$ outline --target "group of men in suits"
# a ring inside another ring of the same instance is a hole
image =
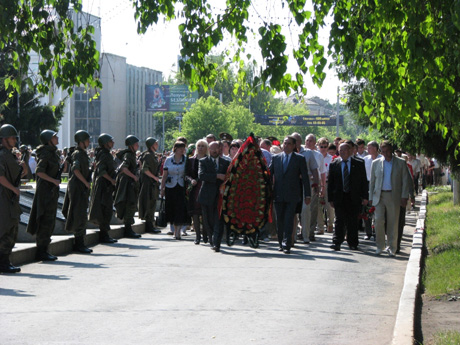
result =
[[[348,142],[342,142],[339,147],[339,155],[329,166],[327,194],[329,202],[335,210],[335,228],[331,249],[339,252],[346,236],[347,244],[351,250],[358,250],[358,217],[363,206],[370,205],[375,206],[376,254],[381,254],[385,249],[390,256],[395,256],[398,246],[398,222],[400,206],[406,206],[409,195],[410,174],[405,161],[394,155],[392,146],[389,142],[385,141],[381,144],[382,156],[372,161],[370,181],[368,183],[364,160],[354,155],[353,149]],[[311,192],[306,159],[294,151],[296,138],[287,135],[283,143],[283,152],[272,157],[270,168],[274,186],[274,203],[276,212],[279,250],[289,255],[292,245],[293,222],[296,207],[301,197],[298,191],[300,183],[303,189],[304,204],[308,205],[311,200]]]

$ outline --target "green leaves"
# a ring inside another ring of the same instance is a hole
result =
[[[15,90],[20,91],[21,81],[25,76],[24,71],[28,71],[31,52],[34,52],[41,57],[38,64],[38,88],[41,93],[48,93],[51,85],[56,84],[71,93],[74,86],[83,84],[88,87],[102,87],[101,83],[95,76],[99,68],[99,56],[92,35],[95,29],[91,26],[74,30],[73,21],[68,18],[68,14],[75,17],[81,15],[71,10],[72,6],[78,12],[81,8],[81,2],[77,0],[32,0],[24,1],[1,2],[0,7],[0,25],[2,29],[0,33],[3,51],[11,58],[13,67],[16,71],[16,77],[3,85],[10,91]]]

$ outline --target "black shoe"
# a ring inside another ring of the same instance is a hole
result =
[[[208,238],[207,237],[203,237],[203,241],[206,245],[208,242]]]
[[[93,252],[92,249],[89,248],[85,246],[84,242],[84,238],[83,236],[81,237],[75,237],[75,243],[73,247],[74,251],[76,251],[85,254],[89,254]]]
[[[146,221],[145,224],[145,232],[148,233],[155,233],[153,234],[161,233],[161,230],[154,227],[153,222],[151,221]]]
[[[128,238],[133,238],[138,239],[136,238],[141,238],[141,235],[134,232],[131,226],[132,225],[125,225],[125,227],[124,236]]]
[[[243,245],[246,245],[248,243],[248,239],[247,236],[243,236]]]
[[[89,254],[93,252],[93,250],[89,248],[82,244],[79,245],[75,244],[73,248],[75,252],[76,251],[85,254]]]
[[[11,263],[7,265],[0,265],[0,273],[17,273],[21,271],[21,269],[19,267],[13,266]]]
[[[317,241],[316,240],[315,236],[310,236],[309,239],[311,242]]]
[[[279,246],[278,251],[282,252],[280,251],[283,251],[283,249],[284,248],[280,247]]]
[[[195,240],[194,243],[195,245],[199,245],[200,244],[200,240]]]
[[[349,246],[350,250],[358,250],[358,246]]]
[[[290,254],[290,252],[291,254],[290,249],[283,249],[284,254]]]
[[[340,251],[340,246],[338,245],[334,244],[329,247],[335,251]]]
[[[118,242],[116,239],[109,237],[111,236],[107,233],[109,232],[101,231],[100,231],[99,235],[99,239],[100,243],[103,243],[110,244]]]
[[[56,256],[52,255],[46,251],[46,248],[37,248],[37,253],[36,251],[35,259],[38,261],[54,261],[58,259]]]
[[[220,252],[220,247],[214,247],[214,251],[216,252]]]

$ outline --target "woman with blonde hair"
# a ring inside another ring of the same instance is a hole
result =
[[[201,139],[197,141],[195,155],[187,160],[185,170],[186,191],[187,201],[187,209],[188,215],[192,217],[194,227],[196,235],[195,244],[200,244],[201,238],[201,231],[200,216],[202,215],[201,206],[198,201],[198,194],[200,190],[202,182],[198,178],[198,174],[199,160],[207,156],[208,154],[208,145],[207,140]],[[207,234],[203,231],[203,238],[204,244],[208,242]]]

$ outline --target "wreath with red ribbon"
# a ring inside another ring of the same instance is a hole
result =
[[[249,137],[245,141],[232,161],[227,171],[226,181],[221,185],[221,197],[219,201],[219,208],[224,221],[228,227],[228,231],[233,231],[239,234],[253,234],[261,229],[265,225],[267,221],[271,221],[271,191],[270,174],[265,159],[252,132]]]

